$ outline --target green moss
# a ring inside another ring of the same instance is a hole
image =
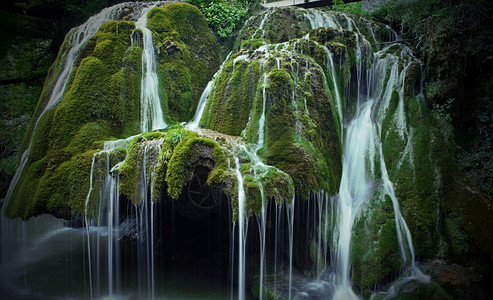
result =
[[[351,252],[352,272],[352,279],[353,283],[363,289],[369,289],[400,268],[401,264],[400,250],[398,244],[396,231],[394,213],[391,199],[386,197],[381,201],[378,196],[371,200],[368,207],[364,211],[359,219],[354,226]]]
[[[262,188],[252,175],[248,175],[244,177],[244,184],[245,196],[247,200],[246,205],[246,210],[248,215],[258,214],[262,209],[264,199],[262,199],[262,194],[261,190]]]
[[[150,151],[146,153],[146,146],[148,142],[166,137],[166,133],[158,132],[148,132],[135,137],[130,142],[127,148],[127,155],[119,170],[120,179],[119,192],[130,200],[136,205],[140,203],[141,197],[144,193],[143,189],[147,189],[149,184],[153,185],[155,181],[153,182],[142,182],[142,175],[145,169],[146,174],[154,174],[159,167],[160,155]],[[147,165],[144,165],[144,156],[147,156]],[[147,180],[150,180],[150,176],[148,176]],[[164,147],[168,147],[165,144]]]
[[[216,80],[215,86],[209,97],[209,101],[206,105],[203,116],[201,120],[201,126],[232,135],[240,135],[247,125],[254,100],[258,98],[259,80],[260,72],[258,63],[249,64],[248,62],[239,61],[235,64],[234,71],[232,58],[223,66],[223,71]]]
[[[32,216],[41,214],[40,207],[35,207],[32,201],[33,195],[33,191],[35,191],[38,183],[46,168],[47,159],[43,158],[30,164],[31,165],[25,167],[23,174],[18,183],[10,200],[6,209],[6,215],[11,218],[20,217],[25,220]]]
[[[93,146],[90,141],[101,140],[106,140],[110,138],[110,133],[106,126],[104,126],[106,122],[101,122],[97,123],[87,123],[81,127],[73,137],[68,146],[64,150],[68,153],[74,155],[85,152],[87,150],[91,149]]]
[[[158,159],[156,166],[155,171],[153,182],[152,201],[158,201],[160,197],[161,192],[166,183],[166,173],[169,161],[177,144],[181,142],[190,132],[181,127],[177,126],[176,128],[170,127],[164,136],[164,140]]]
[[[49,134],[52,128],[53,118],[55,112],[54,108],[46,111],[40,119],[37,125],[33,134],[36,138],[32,140],[30,147],[30,154],[29,161],[37,161],[41,159],[46,156],[48,149]]]
[[[254,40],[260,38],[263,34],[263,39],[268,43],[272,43],[272,44],[285,42],[294,39],[303,37],[306,33],[307,27],[306,20],[299,9],[288,7],[282,7],[275,10],[267,10],[262,13],[257,14],[242,30],[235,43],[234,49],[238,50],[244,42],[253,38]],[[259,27],[266,14],[270,14],[269,15],[264,23],[264,29],[259,31]],[[253,46],[249,49],[255,49]]]
[[[191,120],[203,90],[219,66],[220,58],[219,46],[214,35],[210,31],[206,20],[196,7],[186,3],[171,3],[162,7],[152,9],[148,15],[148,28],[154,33],[154,41],[157,46],[158,52],[160,85],[164,88],[165,93],[161,94],[161,98],[166,100],[163,108],[172,120],[178,122]]]
[[[33,133],[30,158],[26,169],[31,170],[32,162],[44,160],[49,164],[42,169],[36,168],[38,178],[34,181],[29,170],[22,177],[30,177],[29,190],[32,195],[28,197],[24,212],[17,212],[26,218],[44,212],[51,212],[56,215],[65,214],[71,206],[80,213],[85,202],[85,192],[74,192],[67,185],[72,184],[71,176],[82,177],[82,175],[75,171],[73,166],[86,151],[97,149],[99,145],[96,141],[117,137],[123,134],[135,134],[138,121],[138,98],[140,86],[140,75],[135,66],[140,66],[139,50],[135,50],[130,47],[130,35],[135,27],[133,23],[112,21],[102,25],[100,29],[88,43],[81,53],[76,70],[71,75],[62,100],[58,105],[44,113]],[[44,89],[39,102],[45,101],[48,94]],[[46,88],[53,83],[54,77],[48,76]],[[75,195],[70,204],[66,199]],[[79,166],[81,170],[87,170],[87,163],[85,167]],[[26,178],[21,178],[20,182],[24,182]],[[20,185],[24,190],[27,185]],[[78,182],[73,184],[84,186]],[[53,69],[53,74],[59,72]],[[56,69],[61,61],[60,57]]]
[[[320,73],[316,73],[319,77],[305,76],[307,81],[303,87],[303,95],[306,100],[309,116],[303,108],[299,108],[302,113],[296,113],[296,109],[291,102],[293,83],[291,76],[286,72],[281,70],[277,70],[270,73],[269,80],[269,99],[272,104],[268,110],[266,128],[267,148],[265,152],[267,163],[287,172],[293,179],[297,194],[303,198],[307,197],[310,191],[318,191],[323,189],[331,193],[336,193],[339,185],[341,170],[341,147],[338,134],[333,107],[323,82],[314,78],[323,79]],[[301,130],[297,128],[300,123],[304,125]]]
[[[184,139],[177,144],[169,161],[166,173],[166,180],[168,187],[168,194],[174,199],[178,198],[187,182],[192,179],[192,177],[195,167],[202,157],[212,159],[214,164],[212,169],[224,169],[227,165],[224,154],[221,155],[222,150],[216,142],[210,139],[199,138],[196,133],[190,132]]]
[[[398,104],[398,94],[394,92],[385,118],[382,124],[383,148],[385,156],[385,163],[388,169],[389,175],[395,186],[396,196],[400,201],[404,216],[411,231],[413,238],[417,255],[423,255],[431,257],[437,252],[438,244],[438,236],[435,230],[438,220],[437,212],[438,206],[437,197],[435,191],[435,167],[431,155],[431,124],[422,102],[415,97],[405,101],[405,108],[411,128],[410,136],[401,137],[392,121]]]

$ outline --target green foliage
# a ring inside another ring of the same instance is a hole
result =
[[[209,24],[212,26],[219,36],[224,38],[233,35],[235,28],[239,25],[241,20],[245,16],[247,11],[236,5],[225,1],[221,1],[219,2],[211,2],[206,6],[202,7],[202,10]]]
[[[448,1],[436,0],[410,1],[403,1],[391,0],[379,6],[374,10],[368,13],[368,16],[382,22],[390,24],[397,31],[410,40],[410,44],[414,45],[418,51],[422,51],[421,56],[431,48],[435,48],[441,44],[443,40],[450,38],[457,33],[457,29],[454,19],[455,12],[458,8],[449,5]]]
[[[346,3],[345,4],[343,0],[334,0],[331,9],[335,11],[339,11],[345,13],[347,13],[357,15],[361,15],[363,14],[362,9],[362,2],[360,1],[350,3]]]
[[[221,38],[225,38],[233,36],[235,31],[240,25],[248,11],[249,6],[257,2],[256,0],[242,0],[238,1],[218,0],[189,0],[188,2],[199,6],[206,19],[209,24]]]
[[[433,108],[432,112],[439,118],[443,119],[444,120],[448,123],[452,123],[451,110],[454,100],[454,98],[451,98],[446,101],[446,103],[442,104],[437,103],[433,104]]]

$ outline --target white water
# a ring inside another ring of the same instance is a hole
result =
[[[142,70],[141,87],[141,115],[140,126],[141,132],[146,132],[150,130],[162,129],[167,127],[161,105],[159,94],[159,82],[157,74],[157,69],[154,44],[152,33],[147,27],[147,13],[153,7],[148,7],[143,10],[141,16],[135,24],[137,28],[141,30],[143,34]]]
[[[344,145],[343,169],[338,199],[339,213],[339,238],[337,248],[337,278],[338,288],[333,299],[359,299],[352,290],[350,282],[350,250],[353,222],[361,207],[367,199],[370,185],[367,176],[367,160],[369,152],[373,147],[373,126],[370,118],[371,114],[372,101],[368,101],[359,109],[354,120],[349,124]]]
[[[238,300],[245,300],[245,266],[246,262],[245,260],[246,242],[248,230],[248,219],[246,215],[245,208],[245,203],[246,199],[243,184],[243,177],[240,171],[240,163],[238,157],[234,157],[235,163],[235,174],[237,179],[238,191],[238,233],[239,231],[238,240],[239,253],[238,262]]]

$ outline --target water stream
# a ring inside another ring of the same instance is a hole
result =
[[[227,287],[213,283],[228,291],[227,295],[219,294],[215,298],[244,300],[249,298],[248,274],[250,237],[249,228],[248,198],[245,190],[246,164],[250,176],[259,188],[261,200],[260,213],[255,217],[258,228],[258,274],[259,298],[263,299],[266,288],[283,294],[289,299],[301,299],[308,294],[301,287],[313,288],[326,297],[341,300],[360,299],[351,286],[351,247],[354,223],[370,200],[375,180],[381,180],[382,198],[391,198],[395,219],[396,232],[403,267],[409,274],[383,293],[392,298],[403,285],[412,280],[428,283],[429,277],[423,274],[416,265],[412,237],[403,215],[385,164],[381,135],[381,124],[394,91],[398,91],[399,101],[393,121],[401,139],[411,139],[413,132],[406,122],[403,93],[407,70],[415,61],[407,47],[401,50],[407,64],[402,64],[398,57],[387,53],[389,46],[375,53],[367,54],[370,44],[362,35],[355,22],[345,15],[343,23],[331,14],[310,10],[305,16],[312,28],[327,27],[354,31],[356,44],[355,89],[343,91],[333,53],[320,44],[326,56],[327,85],[331,85],[343,144],[342,175],[338,194],[331,197],[323,190],[312,194],[313,202],[308,202],[307,219],[312,215],[306,231],[315,233],[317,264],[315,278],[303,286],[294,282],[294,246],[295,234],[295,203],[294,199],[283,199],[283,203],[269,203],[263,182],[268,172],[274,171],[287,176],[284,172],[266,164],[259,153],[266,142],[266,134],[269,70],[275,58],[275,67],[281,68],[281,58],[294,62],[297,48],[287,43],[265,45],[255,50],[255,56],[260,57],[258,87],[260,114],[256,123],[247,125],[257,129],[254,134],[255,143],[247,145],[240,143],[225,146],[235,164],[230,167],[237,181],[237,221],[231,226],[229,239],[230,273],[231,286]],[[47,244],[64,239],[70,243],[52,251],[72,253],[64,261],[72,260],[63,276],[71,282],[80,282],[80,287],[67,286],[66,297],[91,299],[109,298],[130,299],[134,297],[153,299],[167,296],[166,291],[174,289],[162,284],[164,275],[157,273],[156,244],[169,242],[160,240],[155,230],[166,230],[159,222],[157,204],[151,201],[153,176],[164,139],[142,141],[139,203],[125,208],[127,215],[123,219],[119,191],[119,171],[125,157],[114,160],[118,149],[126,149],[133,137],[127,139],[106,142],[103,149],[93,155],[85,208],[85,218],[78,226],[64,227],[64,222],[45,216],[33,219],[30,223],[18,222],[13,225],[2,218],[2,291],[8,295],[26,299],[34,295],[41,284],[27,279],[46,266],[37,263],[47,257],[54,259]],[[167,128],[159,97],[159,86],[154,45],[151,32],[147,27],[147,13],[153,6],[143,8],[135,26],[143,33],[140,131],[145,131]],[[103,21],[113,18],[118,5],[88,20],[74,37],[80,37],[68,52],[66,61],[47,105],[38,118],[60,101],[79,49],[97,30]],[[207,102],[214,91],[216,81],[230,57],[231,52],[203,91],[193,119],[185,128],[197,131]],[[136,256],[137,273],[123,279],[122,257],[129,248]],[[29,147],[22,157],[21,163],[7,194],[8,201],[29,157]],[[264,27],[274,11],[268,10],[251,38],[258,36],[264,39]],[[45,231],[31,238],[32,224],[42,224],[47,218]],[[135,239],[123,250],[121,240],[124,232]],[[400,164],[406,155],[412,160],[412,147],[408,141]],[[56,287],[49,287],[50,292],[39,296],[50,299]],[[247,55],[238,55],[232,65],[240,60],[249,61]],[[292,63],[292,74],[297,75],[299,66]],[[269,257],[269,248],[274,244],[273,258]],[[267,261],[273,262],[272,270],[267,271]],[[292,91],[292,103],[296,101],[296,91]],[[17,238],[20,244],[8,247]],[[297,43],[310,42],[301,38]],[[53,274],[56,281],[65,282]],[[373,41],[376,34],[370,29]],[[204,279],[197,275],[196,282]],[[167,268],[160,265],[160,272]],[[305,100],[305,112],[309,111]],[[124,286],[130,281],[131,287]],[[80,262],[77,268],[74,261]]]
[[[167,127],[161,105],[159,94],[159,82],[157,72],[156,58],[152,32],[147,27],[147,13],[153,6],[142,9],[142,14],[135,24],[137,28],[141,30],[143,34],[142,70],[141,89],[141,113],[140,126],[141,132],[146,132],[151,130],[162,129]]]

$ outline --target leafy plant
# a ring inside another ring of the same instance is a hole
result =
[[[450,98],[443,104],[439,104],[437,103],[433,104],[433,111],[438,117],[443,119],[449,123],[449,125],[452,121],[452,118],[450,112],[451,109],[454,101],[454,98]]]
[[[235,30],[240,24],[247,13],[250,6],[259,1],[253,0],[241,0],[237,1],[217,0],[189,0],[188,2],[198,6],[206,18],[209,24],[221,38],[226,38],[232,36]]]
[[[349,3],[345,4],[343,0],[333,0],[333,4],[331,9],[333,10],[356,15],[361,15],[363,14],[362,9],[362,3],[361,1]]]
[[[241,20],[247,11],[236,5],[228,2],[222,1],[217,2],[211,2],[206,6],[201,9],[208,22],[215,30],[219,36],[224,38],[232,35],[234,30]]]

